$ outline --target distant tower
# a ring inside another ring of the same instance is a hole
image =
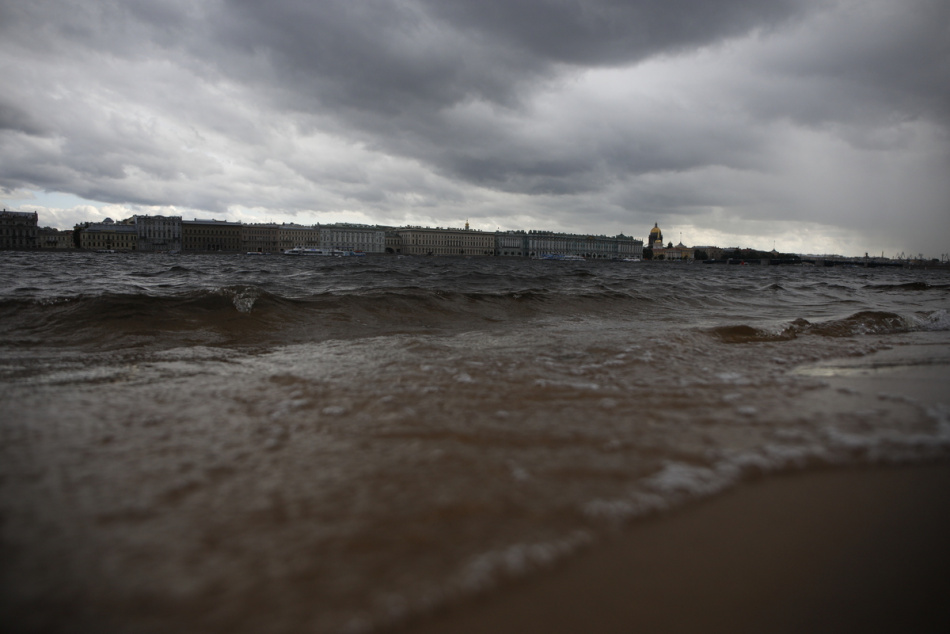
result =
[[[659,228],[656,222],[654,228],[650,231],[648,243],[650,247],[654,247],[663,248],[663,236],[662,232]]]
[[[465,225],[465,230],[470,230],[469,223],[468,219],[467,218]]]

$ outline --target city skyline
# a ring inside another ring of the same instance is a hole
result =
[[[91,250],[102,248],[113,248],[113,244],[100,243],[85,245],[78,242],[87,238],[80,239],[75,231],[86,232],[90,230],[108,232],[110,227],[137,226],[142,219],[147,223],[157,223],[177,222],[179,226],[193,225],[205,227],[223,228],[227,226],[268,228],[282,232],[294,230],[322,230],[345,231],[352,230],[398,236],[404,236],[417,231],[451,234],[482,234],[502,239],[506,236],[527,238],[533,235],[538,237],[549,236],[559,239],[575,239],[582,238],[588,241],[595,239],[636,244],[637,252],[630,255],[646,254],[646,259],[656,259],[649,254],[671,250],[689,254],[674,259],[693,259],[693,252],[702,253],[698,258],[713,260],[738,257],[734,253],[748,254],[741,257],[764,258],[772,256],[786,256],[817,259],[837,259],[851,261],[879,261],[886,260],[906,262],[939,262],[944,265],[950,262],[950,254],[940,254],[939,258],[923,254],[899,253],[892,257],[881,254],[866,253],[862,256],[850,256],[837,253],[790,253],[777,251],[774,244],[769,252],[763,245],[693,244],[684,244],[681,235],[677,245],[664,237],[656,222],[646,239],[622,233],[611,235],[586,232],[562,232],[540,229],[483,230],[470,227],[467,221],[464,226],[433,226],[411,225],[397,226],[357,223],[318,223],[312,224],[260,222],[245,223],[230,220],[207,218],[183,218],[179,216],[143,216],[114,219],[108,217],[101,221],[80,221],[71,229],[56,229],[40,222],[37,211],[14,211],[13,215],[30,216],[37,222],[34,229],[53,230],[57,234],[68,234],[72,236],[67,247],[62,243],[61,236],[54,241],[53,233],[41,231],[34,245],[0,245],[0,249],[31,249],[36,248],[60,250],[73,247]],[[514,243],[497,242],[495,246],[502,250],[463,251],[458,253],[452,251],[435,253],[422,251],[409,253],[416,255],[507,255],[533,256],[530,252],[514,253],[521,247],[513,247]],[[235,244],[224,250],[219,244],[210,249],[205,245],[185,250],[191,253],[213,251],[242,252],[259,250],[255,245]],[[287,233],[279,240],[286,243],[281,248],[265,249],[270,252],[278,253],[294,245],[301,246]],[[401,250],[395,247],[369,251],[376,253],[399,254]],[[136,246],[123,243],[122,250],[135,252]],[[338,245],[343,245],[335,235],[328,241]],[[165,244],[175,253],[180,249],[177,245]],[[617,259],[622,259],[624,254],[619,252],[612,255]],[[101,242],[102,238],[89,237],[89,240]],[[11,210],[2,209],[4,216]],[[256,238],[247,238],[252,241],[260,239]],[[654,236],[654,232],[659,232],[659,236]],[[356,248],[351,245],[344,248]],[[319,239],[321,243],[328,240]],[[669,259],[662,256],[658,259]]]
[[[0,59],[8,80],[0,105],[0,206],[41,213],[41,224],[68,229],[78,222],[145,214],[257,222],[454,226],[468,220],[474,230],[538,230],[646,237],[654,223],[689,245],[748,246],[785,252],[940,256],[950,250],[950,104],[948,76],[950,5],[929,0],[807,0],[696,2],[447,1],[272,3],[265,8],[246,2],[60,2],[0,4]]]

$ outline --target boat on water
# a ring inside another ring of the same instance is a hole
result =
[[[548,253],[540,255],[537,259],[543,260],[566,261],[587,261],[583,256],[572,254],[566,254]]]
[[[340,250],[306,247],[297,246],[282,252],[286,255],[305,256],[317,256],[340,257],[347,255],[347,252]]]
[[[641,260],[642,259],[636,257],[633,257],[629,258],[623,258],[622,261],[625,262],[640,262]]]

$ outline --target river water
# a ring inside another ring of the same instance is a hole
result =
[[[1,253],[0,263],[0,618],[12,631],[233,632],[355,632],[380,630],[404,617],[499,586],[519,575],[536,574],[630,521],[692,502],[769,473],[844,465],[943,460],[950,457],[950,402],[941,386],[950,375],[950,271],[887,269],[390,257],[181,256],[66,253]]]

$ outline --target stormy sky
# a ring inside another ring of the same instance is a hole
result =
[[[41,224],[69,228],[76,222],[143,213],[258,222],[409,224],[497,229],[536,229],[644,237],[656,221],[674,244],[754,247],[792,252],[940,256],[950,251],[950,1],[935,0],[268,0],[0,0],[0,203],[8,209],[38,210]]]

